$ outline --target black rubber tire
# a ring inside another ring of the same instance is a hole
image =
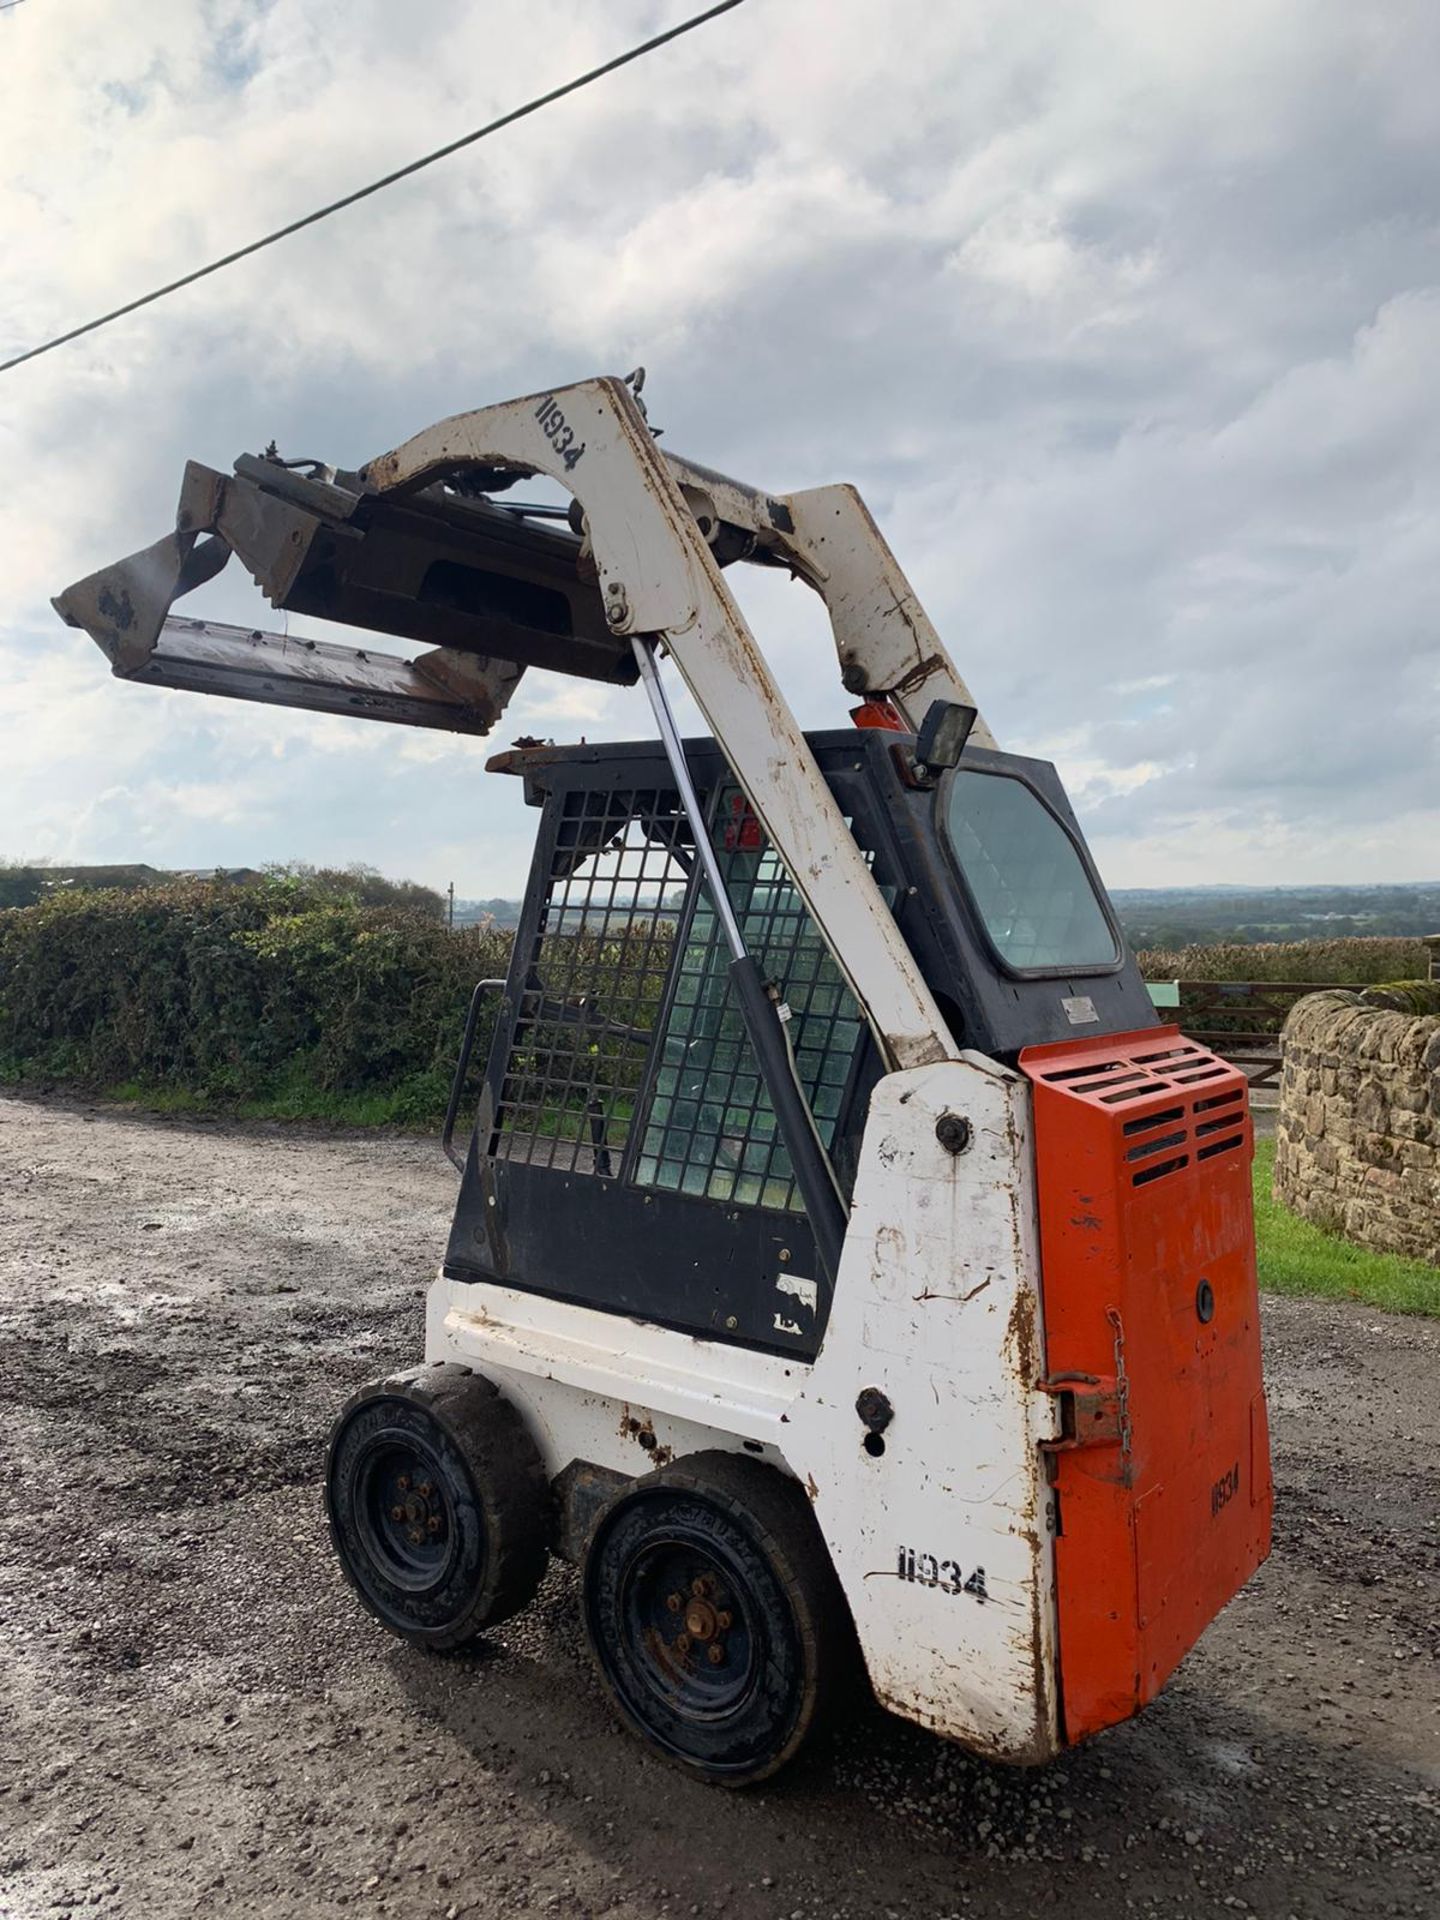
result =
[[[462,1366],[435,1362],[371,1383],[352,1395],[335,1422],[326,1452],[326,1508],[331,1540],[346,1577],[365,1606],[391,1633],[434,1650],[452,1650],[519,1611],[532,1598],[545,1571],[550,1533],[548,1485],[539,1453],[518,1413],[490,1381]]]
[[[785,1475],[744,1455],[706,1451],[637,1479],[602,1511],[590,1536],[583,1565],[583,1606],[588,1641],[602,1685],[623,1722],[663,1756],[700,1780],[737,1788],[767,1779],[788,1763],[821,1724],[855,1667],[854,1628],[824,1541],[802,1489]],[[685,1569],[693,1566],[711,1610],[693,1639]],[[721,1641],[721,1665],[710,1665],[711,1642]]]

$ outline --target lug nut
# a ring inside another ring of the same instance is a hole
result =
[[[401,1475],[397,1477],[396,1485],[398,1490],[404,1492],[408,1491],[410,1486],[410,1481],[408,1475]]]
[[[677,1652],[684,1654],[689,1652],[691,1648],[691,1639],[688,1633],[683,1632],[676,1637],[674,1644]]]
[[[716,1616],[718,1630],[723,1631],[728,1629],[732,1624],[732,1616],[730,1612],[725,1610],[719,1610]]]
[[[717,1666],[723,1663],[725,1659],[725,1651],[723,1645],[717,1641],[712,1641],[707,1650],[707,1656],[709,1663],[713,1666]]]
[[[441,1524],[441,1518],[437,1515],[432,1515],[427,1522],[428,1529],[431,1533],[435,1533],[439,1531]]]
[[[671,1592],[666,1599],[667,1609],[673,1613],[678,1613],[682,1610],[684,1603],[683,1595],[678,1592]]]
[[[397,1505],[391,1507],[390,1514],[392,1521],[398,1523],[405,1518],[404,1507]]]
[[[423,1540],[422,1530],[417,1527],[413,1527],[408,1530],[408,1538],[411,1544],[417,1545],[422,1544]]]

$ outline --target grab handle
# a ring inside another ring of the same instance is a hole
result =
[[[468,1070],[476,1032],[482,996],[489,990],[504,990],[506,983],[504,979],[484,979],[475,986],[469,1004],[460,1051],[451,1087],[442,1137],[442,1148],[457,1170],[463,1173],[465,1160],[453,1148],[453,1133]]]

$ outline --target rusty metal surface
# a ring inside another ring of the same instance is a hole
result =
[[[623,1403],[620,1414],[619,1429],[622,1438],[635,1444],[646,1457],[649,1467],[655,1468],[669,1464],[674,1456],[673,1448],[658,1441],[652,1415],[642,1407],[634,1413],[629,1403]]]

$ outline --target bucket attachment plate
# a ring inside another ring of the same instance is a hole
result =
[[[438,650],[411,660],[389,654],[217,623],[169,617],[145,663],[128,677],[151,684],[315,711],[483,735],[495,724],[523,670],[513,664]]]
[[[174,533],[66,589],[54,603],[68,624],[89,631],[121,678],[317,711],[481,734],[493,727],[527,665],[627,685],[637,675],[629,642],[610,631],[583,539],[569,527],[439,484],[393,495],[374,494],[355,474],[304,474],[273,459],[244,455],[230,477],[191,461],[185,470]],[[234,552],[276,608],[433,645],[416,659],[170,615],[173,602],[219,573]]]

